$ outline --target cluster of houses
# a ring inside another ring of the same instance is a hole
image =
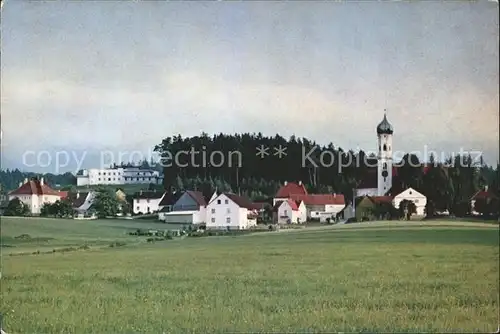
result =
[[[275,223],[284,224],[298,224],[314,220],[322,222],[353,218],[364,220],[370,216],[374,208],[380,204],[389,204],[398,209],[403,200],[414,202],[416,209],[415,216],[424,216],[427,199],[422,193],[412,188],[398,189],[393,185],[393,179],[398,178],[398,168],[392,163],[393,141],[393,128],[385,116],[376,128],[378,143],[378,155],[375,162],[377,167],[370,169],[365,180],[353,192],[354,200],[347,204],[343,194],[309,194],[302,182],[284,182],[270,203],[255,203],[244,197],[231,193],[220,193],[216,191],[208,197],[198,191],[189,190],[181,192],[140,191],[134,195],[131,204],[133,214],[158,214],[159,219],[167,223],[206,224],[207,228],[219,228],[246,229],[256,225],[258,216],[266,211],[266,206],[272,209],[272,218]],[[39,214],[43,204],[66,198],[70,199],[75,210],[80,215],[86,215],[91,209],[95,194],[93,191],[70,193],[51,189],[42,179],[26,179],[17,189],[9,193],[9,200],[17,197],[30,208],[31,214]],[[161,178],[157,171],[129,168],[115,168],[115,169],[83,171],[78,177],[79,183],[83,185],[136,183],[149,182],[160,182]],[[472,209],[477,199],[489,198],[495,195],[486,189],[475,194],[471,199]],[[116,195],[120,201],[126,201],[125,193],[118,188]]]

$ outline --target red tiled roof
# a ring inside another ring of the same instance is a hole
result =
[[[66,199],[68,196],[69,192],[67,191],[59,191],[59,193],[61,197],[61,199]]]
[[[345,199],[343,194],[309,194],[307,195],[291,195],[290,198],[296,201],[303,201],[305,205],[345,205]]]
[[[46,195],[61,196],[60,192],[55,190],[51,188],[47,185],[41,182],[37,179],[32,179],[22,185],[17,189],[10,192],[9,195],[39,195],[37,196]]]
[[[298,184],[291,182],[290,182],[280,188],[277,193],[275,197],[278,198],[287,198],[291,196],[289,195],[307,195],[307,190],[306,190],[304,185],[302,184]]]
[[[290,206],[293,211],[298,211],[298,208],[300,204],[300,202],[298,203],[295,201],[290,199],[286,199],[288,200],[279,201],[278,200],[273,208],[273,211],[278,211],[278,208],[284,203],[282,202],[287,202]]]
[[[186,191],[188,194],[190,196],[195,200],[198,205],[202,206],[206,206],[206,201],[202,192],[196,191]]]

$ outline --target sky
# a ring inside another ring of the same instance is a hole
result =
[[[1,90],[2,168],[18,167],[25,170],[39,170],[42,166],[34,157],[43,152],[54,160],[56,152],[69,152],[78,157],[88,151],[84,167],[96,165],[102,150],[148,152],[165,137],[174,135],[191,136],[201,134],[255,132],[272,135],[307,137],[321,144],[332,143],[345,149],[374,151],[377,146],[376,128],[387,108],[387,116],[394,128],[393,149],[399,151],[436,151],[438,156],[459,150],[482,152],[487,163],[495,164],[499,158],[499,37],[498,3],[493,2],[261,2],[59,1],[55,2],[8,0],[2,10]],[[34,152],[28,165],[23,159],[27,152]]]

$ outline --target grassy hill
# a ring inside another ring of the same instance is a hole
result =
[[[17,256],[3,255],[1,287],[3,300],[0,309],[4,316],[4,328],[8,333],[51,332],[183,332],[264,331],[283,332],[312,331],[316,332],[337,331],[403,332],[494,331],[498,328],[499,228],[493,224],[438,222],[374,223],[310,228],[277,232],[262,232],[247,236],[191,238],[150,243],[138,237],[128,236],[126,232],[139,226],[155,228],[166,224],[118,220],[81,222],[70,220],[2,218],[1,242],[15,247],[4,247],[1,252],[40,248],[47,243],[52,247],[89,243],[90,249],[64,253]],[[15,237],[27,232],[33,239],[14,243]],[[108,247],[109,242],[123,242],[123,247]]]

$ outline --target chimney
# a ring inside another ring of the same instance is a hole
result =
[[[300,187],[302,185],[302,181],[299,181],[298,184]]]
[[[484,191],[487,192],[488,192],[488,185],[484,186]]]
[[[25,178],[23,182],[23,184],[29,183],[28,182],[28,178]]]
[[[43,185],[44,184],[44,180],[42,176],[40,179],[40,185]]]
[[[20,188],[23,184],[21,181],[19,184],[19,186]]]
[[[142,195],[142,190],[140,190],[140,195]]]
[[[80,194],[79,190],[78,192],[77,190],[76,196],[77,200],[79,198]]]
[[[285,187],[288,183],[286,180],[284,183]]]

